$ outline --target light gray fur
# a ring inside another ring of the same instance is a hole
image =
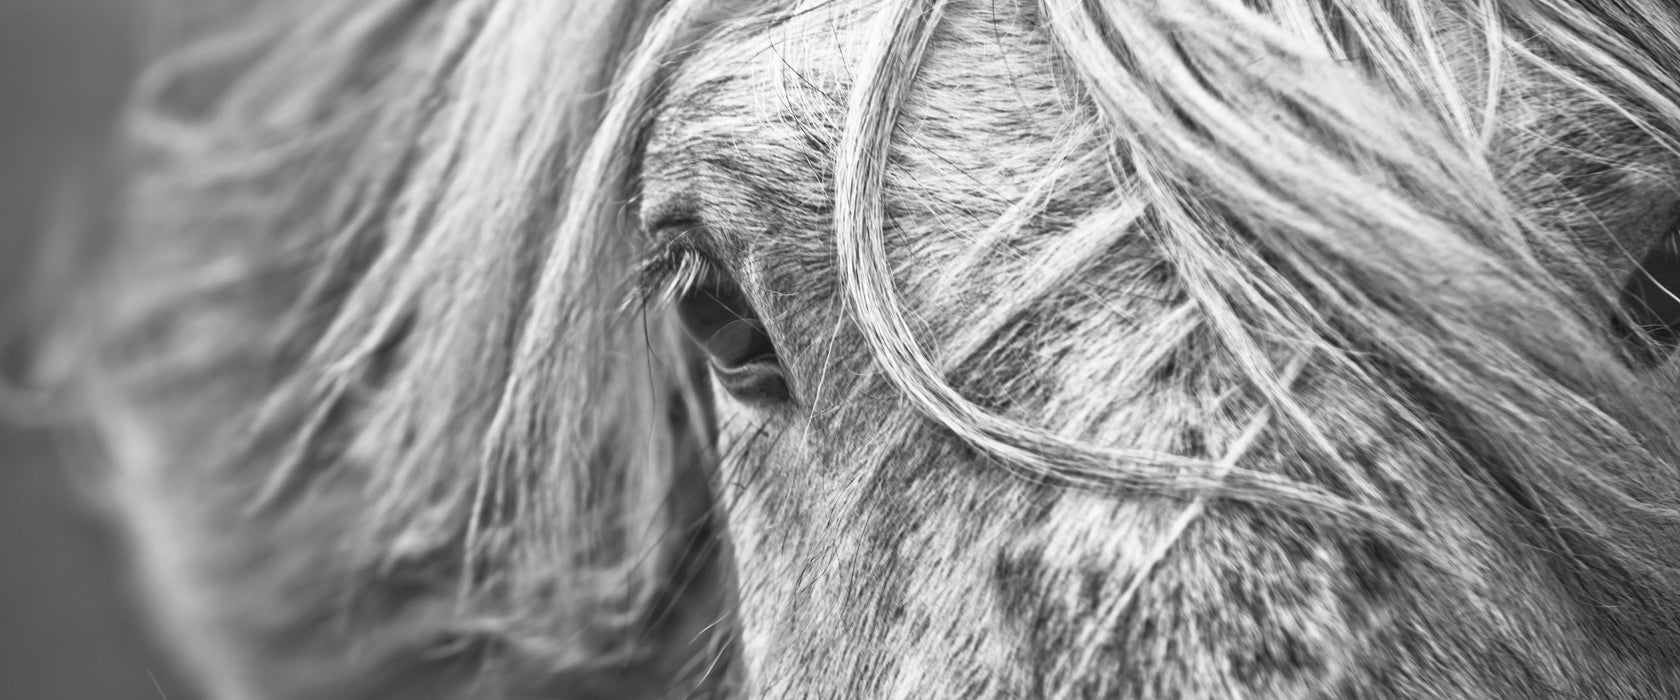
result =
[[[1632,260],[1671,232],[1680,204],[1680,12],[1656,0],[1613,13],[1592,3],[1272,0],[658,2],[361,0],[270,11],[159,64],[132,110],[133,173],[123,236],[88,308],[97,357],[80,388],[112,454],[111,489],[121,498],[160,624],[217,697],[1616,698],[1680,695],[1680,485],[1675,372],[1638,363],[1608,325]],[[649,229],[671,219],[699,227],[766,323],[793,390],[790,402],[740,402],[705,377],[704,358],[680,337],[658,293],[635,293],[636,272],[680,243]]]

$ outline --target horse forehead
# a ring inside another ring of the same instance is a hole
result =
[[[798,13],[786,20],[761,26],[739,25],[725,28],[703,43],[676,71],[661,107],[650,142],[648,158],[649,165],[674,165],[722,145],[747,146],[745,134],[752,133],[755,145],[765,146],[764,138],[793,125],[831,121],[837,125],[844,111],[847,59],[863,50],[865,15],[855,9],[862,3],[842,2],[824,10]]]
[[[832,161],[847,113],[846,105],[859,59],[870,50],[874,1],[818,2],[756,26],[739,26],[717,33],[677,69],[655,120],[642,163],[646,202],[701,197],[693,190],[706,189],[705,198],[728,197],[730,189],[822,188],[832,175]],[[899,193],[924,200],[980,190],[994,199],[1020,187],[1023,177],[1057,155],[1044,147],[1051,139],[1084,130],[1083,120],[1054,77],[1048,39],[1036,30],[1030,3],[1004,1],[953,6],[941,22],[910,99],[902,107],[894,137],[908,156],[893,163],[915,174],[904,183],[923,192]]]

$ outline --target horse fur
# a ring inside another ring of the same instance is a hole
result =
[[[266,9],[161,61],[139,87],[129,122],[131,174],[124,229],[85,306],[97,353],[78,386],[113,458],[110,471],[159,620],[215,697],[1334,697],[1614,698],[1680,695],[1680,484],[1675,371],[1652,363],[1617,294],[1640,256],[1680,226],[1680,11],[1658,0],[1402,0],[849,0],[602,2],[535,0],[327,0]],[[793,389],[788,402],[740,401],[716,385],[660,300],[689,282],[658,261],[688,257],[727,269],[765,320]]]

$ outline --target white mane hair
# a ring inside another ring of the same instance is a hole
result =
[[[716,0],[621,2],[539,0],[322,0],[269,6],[158,61],[139,86],[126,125],[131,173],[122,234],[81,307],[98,351],[76,386],[111,455],[110,488],[122,501],[158,619],[218,697],[295,697],[713,693],[737,691],[728,547],[706,478],[717,455],[711,392],[677,326],[654,306],[626,306],[647,253],[636,217],[643,151],[676,72],[706,44],[766,28],[811,3]],[[1557,592],[1640,634],[1646,652],[1680,664],[1680,444],[1673,369],[1645,366],[1611,331],[1622,281],[1651,239],[1597,229],[1577,203],[1544,200],[1558,150],[1597,165],[1603,187],[1652,191],[1680,172],[1680,12],[1659,0],[1588,4],[1559,0],[1151,0],[1014,2],[1056,58],[1047,70],[1089,119],[1045,151],[1075,154],[1032,176],[1031,192],[972,237],[1021,261],[1007,270],[980,254],[955,259],[933,276],[1018,290],[979,309],[955,292],[935,299],[965,322],[935,339],[909,313],[885,206],[893,162],[915,148],[894,130],[903,111],[927,108],[917,71],[952,42],[976,41],[971,8],[941,0],[879,0],[861,8],[872,42],[856,61],[831,138],[834,285],[844,318],[864,338],[877,377],[923,422],[1011,474],[1059,489],[1181,499],[1166,539],[1144,545],[1156,560],[1214,502],[1242,504],[1272,518],[1361,533],[1495,605],[1512,603],[1481,552],[1496,545],[1548,551],[1568,588]],[[997,363],[1023,360],[993,351],[999,338],[1059,300],[1106,294],[1090,281],[1118,248],[1141,240],[1164,261],[1178,311],[1133,319],[1159,346],[1124,377],[1142,387],[1181,357],[1223,369],[1239,386],[1231,439],[1199,451],[1103,443],[974,398]],[[1324,427],[1362,419],[1302,405],[1302,386],[1332,381],[1365,398],[1430,460],[1364,458]],[[1070,177],[1102,188],[1053,246],[1029,238]],[[1258,444],[1287,445],[1301,465],[1288,474],[1244,460]],[[1582,123],[1555,123],[1566,98]]]

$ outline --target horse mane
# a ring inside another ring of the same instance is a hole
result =
[[[1148,232],[1218,341],[1219,353],[1261,397],[1267,429],[1298,446],[1355,498],[1238,466],[1248,438],[1218,461],[1066,441],[1039,427],[995,415],[962,396],[917,341],[887,274],[880,191],[896,110],[908,99],[917,63],[945,2],[895,3],[882,13],[850,103],[836,174],[836,224],[843,293],[880,369],[924,417],[1029,478],[1089,489],[1216,496],[1373,533],[1454,575],[1478,579],[1445,532],[1431,532],[1426,513],[1408,514],[1380,494],[1383,483],[1428,481],[1465,512],[1487,512],[1548,531],[1540,540],[1577,564],[1638,576],[1656,591],[1675,592],[1675,442],[1664,426],[1675,416],[1668,369],[1637,373],[1607,335],[1604,322],[1620,313],[1608,272],[1569,243],[1568,221],[1547,223],[1520,209],[1497,177],[1492,147],[1498,130],[1524,128],[1501,118],[1506,104],[1527,99],[1525,78],[1548,77],[1582,89],[1610,113],[1675,153],[1680,87],[1661,68],[1677,51],[1658,40],[1680,28],[1673,12],[1595,15],[1564,3],[1520,3],[1501,13],[1490,2],[1462,15],[1436,16],[1425,4],[1269,2],[1256,9],[1217,0],[1181,4],[1044,2],[1044,24],[1108,134],[1119,209],[1138,205],[1132,229]],[[1343,457],[1289,387],[1307,363],[1346,371],[1369,396],[1403,395],[1389,405],[1406,427],[1456,451],[1469,470],[1383,475]],[[1470,49],[1440,45],[1449,23],[1467,24],[1486,40],[1487,74],[1458,76],[1443,56]],[[969,334],[992,334],[1064,289],[1048,287],[1014,298]],[[1094,264],[1106,248],[1073,255],[1052,251],[1034,272],[1062,282]],[[949,276],[991,274],[980,263]]]
[[[246,24],[166,56],[142,82],[128,120],[134,174],[125,237],[93,310],[103,354],[82,378],[87,407],[105,434],[159,595],[209,676],[270,657],[222,643],[227,635],[285,639],[290,654],[332,623],[401,609],[405,622],[343,657],[344,642],[274,670],[271,680],[309,678],[314,668],[378,670],[417,645],[436,655],[528,665],[545,674],[614,666],[650,653],[637,643],[670,605],[695,525],[682,487],[711,458],[707,399],[677,332],[657,315],[622,312],[637,260],[637,157],[670,71],[715,27],[773,17],[783,5],[693,0],[622,2],[372,0],[269,8]],[[1384,484],[1423,480],[1433,497],[1522,526],[1584,572],[1581,596],[1606,604],[1623,595],[1602,582],[1635,574],[1671,617],[1680,579],[1674,467],[1680,460],[1670,369],[1634,369],[1603,327],[1618,307],[1601,271],[1552,223],[1522,210],[1497,175],[1491,145],[1538,75],[1581,88],[1606,110],[1680,154],[1680,54],[1680,16],[1654,2],[1617,4],[1594,13],[1557,0],[1481,4],[1441,17],[1420,0],[1108,3],[1043,0],[1038,19],[1100,134],[1124,232],[1145,231],[1171,267],[1217,354],[1246,380],[1271,439],[1301,446],[1334,487],[1244,468],[1242,441],[1218,460],[1082,442],[978,406],[952,384],[949,368],[973,358],[940,356],[912,331],[888,271],[881,206],[896,113],[915,99],[915,71],[940,32],[941,0],[885,0],[849,102],[836,158],[835,219],[841,293],[882,374],[924,419],[1019,474],[1065,487],[1188,497],[1188,518],[1210,498],[1370,532],[1456,576],[1479,577],[1446,532],[1393,500]],[[1327,370],[1345,374],[1461,467],[1384,474],[1339,454],[1293,385]],[[1044,279],[1076,286],[1101,249],[1047,253]],[[1048,285],[985,316],[972,335],[992,334],[1064,288]],[[1474,26],[1484,46],[1443,46],[1446,23]],[[1458,75],[1443,56],[1485,51],[1485,73]]]

